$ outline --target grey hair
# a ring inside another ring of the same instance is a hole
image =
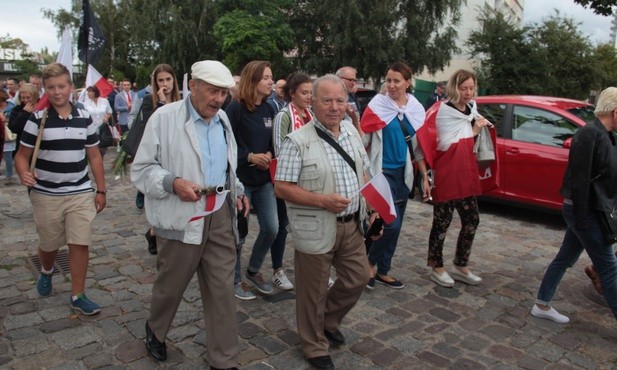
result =
[[[604,90],[600,93],[594,112],[597,117],[605,116],[617,109],[617,87],[609,87]]]
[[[332,82],[341,86],[344,90],[347,95],[348,92],[346,86],[342,80],[340,78],[333,74],[327,74],[325,75],[320,77],[313,82],[312,93],[312,101],[315,102],[318,88],[321,83],[327,81]]]
[[[355,73],[357,74],[357,69],[353,67],[349,66],[344,66],[340,68],[335,72],[335,74],[338,78],[339,77],[344,74],[345,71],[347,70],[351,70]]]

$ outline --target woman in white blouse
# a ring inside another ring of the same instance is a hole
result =
[[[109,101],[105,98],[101,98],[99,89],[95,86],[90,86],[86,89],[87,93],[88,99],[85,100],[84,105],[85,110],[89,112],[92,119],[93,123],[97,125],[97,128],[104,124],[108,124],[111,117],[112,111]],[[101,156],[103,156],[108,148],[99,147],[101,152]]]

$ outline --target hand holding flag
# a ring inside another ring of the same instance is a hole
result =
[[[381,173],[375,176],[359,190],[366,200],[376,211],[387,225],[395,220],[397,216],[395,207],[389,183],[383,174]]]

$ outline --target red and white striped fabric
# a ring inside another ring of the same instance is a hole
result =
[[[96,86],[98,88],[101,97],[105,98],[113,91],[113,87],[107,81],[92,65],[88,65],[88,68],[86,78],[86,87],[92,86]]]
[[[361,123],[361,128],[363,132],[368,133],[374,132],[381,129],[387,125],[399,114],[405,115],[415,131],[418,132],[424,123],[425,114],[423,106],[419,103],[417,99],[410,94],[406,94],[407,100],[406,106],[402,108],[397,106],[396,102],[386,95],[378,94],[372,98],[362,116]]]
[[[495,161],[494,176],[486,177],[486,171],[482,172],[482,184],[476,157],[473,152],[474,142],[474,136],[471,123],[473,119],[479,116],[475,102],[472,102],[472,114],[466,115],[445,103],[441,104],[437,113],[429,116],[426,127],[436,127],[437,140],[431,142],[434,148],[436,144],[436,150],[425,150],[426,158],[433,170],[434,187],[432,191],[432,196],[435,202],[441,202],[478,195],[497,186],[497,161]],[[495,145],[494,129],[493,131],[493,142]]]
[[[375,210],[387,225],[396,219],[396,211],[393,198],[389,184],[383,173],[380,173],[375,176],[360,189],[360,192],[366,200]]]
[[[198,220],[207,216],[217,211],[224,203],[228,193],[229,193],[229,190],[226,190],[220,193],[210,194],[205,196],[206,202],[204,211],[200,211],[195,214],[189,221],[190,222]]]

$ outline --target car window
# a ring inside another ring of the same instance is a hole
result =
[[[594,122],[596,117],[595,116],[594,110],[592,106],[586,106],[582,107],[570,109],[567,111],[575,115],[583,120],[588,124]]]
[[[477,108],[479,113],[488,120],[495,125],[497,137],[503,137],[503,128],[504,124],[503,122],[506,108],[506,104],[478,104]]]
[[[559,147],[562,147],[564,141],[573,136],[578,126],[565,118],[556,114],[541,109],[522,106],[515,106],[513,112],[513,124],[512,139],[520,141]]]

